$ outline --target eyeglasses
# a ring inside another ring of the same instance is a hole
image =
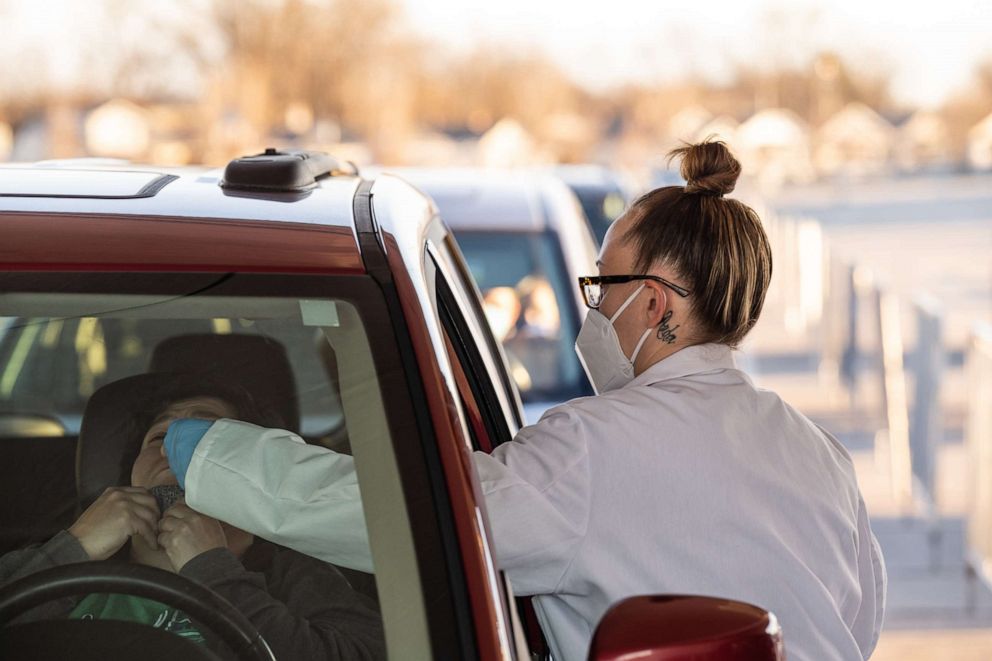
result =
[[[605,291],[605,285],[625,283],[640,280],[650,280],[658,282],[668,287],[681,297],[685,298],[690,295],[691,291],[657,276],[651,275],[611,275],[609,276],[586,276],[577,278],[586,306],[592,309],[598,309],[602,302]]]

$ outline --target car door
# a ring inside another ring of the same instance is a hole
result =
[[[458,390],[459,400],[468,423],[468,431],[475,450],[490,452],[501,443],[510,441],[519,429],[520,414],[519,397],[507,372],[505,360],[486,323],[475,287],[453,239],[447,234],[443,243],[430,243],[428,249],[428,259],[434,269],[434,287],[439,315]],[[529,598],[514,599],[511,585],[500,572],[504,598],[511,615],[512,632],[518,646],[528,646],[532,658],[548,658],[548,647],[539,626]],[[506,401],[512,397],[512,405]]]

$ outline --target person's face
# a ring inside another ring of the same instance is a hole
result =
[[[501,286],[491,288],[485,293],[483,304],[486,316],[497,340],[501,342],[511,335],[520,313],[520,303],[516,292],[510,287]]]
[[[144,437],[140,452],[132,467],[131,485],[148,488],[155,486],[172,485],[177,484],[176,478],[169,467],[168,462],[161,448],[169,423],[180,418],[197,418],[211,420],[237,417],[233,406],[218,398],[202,396],[178,400],[166,407],[154,420]]]

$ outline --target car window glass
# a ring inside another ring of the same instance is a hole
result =
[[[473,450],[491,451],[493,447],[489,432],[484,424],[482,411],[475,398],[471,385],[456,351],[451,342],[451,337],[445,328],[444,335],[445,344],[454,376],[462,411],[467,418],[467,426],[471,441]]]
[[[486,317],[477,287],[452,236],[448,234],[440,248],[428,242],[428,249],[436,269],[443,274],[446,285],[454,300],[452,308],[457,308],[459,317],[464,323],[466,337],[480,361],[478,372],[481,378],[485,378],[492,386],[499,403],[500,412],[512,434],[519,429],[522,423],[519,392],[515,383],[510,375],[503,349],[494,337]]]
[[[479,449],[490,450],[497,444],[510,440],[511,435],[503,402],[497,392],[477,343],[444,274],[439,269],[435,280],[438,308],[446,341],[450,346],[455,357],[453,368],[456,373],[456,383],[459,375],[463,377],[469,391],[461,394],[464,402],[470,425],[482,423],[486,434],[480,435],[485,441]],[[481,415],[481,420],[473,420],[473,414]]]
[[[468,267],[461,251],[453,236],[448,234],[435,254],[436,258],[446,265],[445,271],[453,291],[461,291],[464,305],[462,309],[467,321],[471,322],[476,336],[478,348],[488,364],[489,377],[500,390],[503,402],[512,430],[519,429],[523,422],[520,412],[520,394],[515,382],[509,373],[508,361],[501,344],[493,335],[482,301],[477,284]]]
[[[572,188],[578,198],[595,236],[598,245],[602,245],[606,233],[613,222],[622,215],[628,205],[620,188],[612,188],[596,186],[573,186]]]
[[[574,285],[570,283],[555,236],[551,233],[487,232],[459,232],[458,242],[483,297],[486,315],[497,339],[501,341],[506,353],[511,373],[525,402],[561,401],[583,394],[584,382],[581,367],[574,353],[574,341],[579,327],[570,302]]]
[[[86,400],[101,386],[127,376],[149,370],[156,346],[170,337],[198,335],[270,337],[285,349],[293,366],[293,388],[305,434],[319,439],[322,433],[343,427],[339,392],[327,384],[334,362],[333,351],[326,351],[322,361],[309,359],[319,335],[317,331],[283,319],[214,318],[210,319],[144,319],[87,316],[76,318],[7,318],[8,328],[0,345],[0,408],[5,411],[33,411],[56,416],[69,431],[77,432]]]
[[[376,575],[296,558],[307,569],[298,579],[334,593],[343,584],[369,609],[382,631],[379,610],[397,612],[407,628],[422,600],[399,475],[378,459],[389,454],[395,426],[414,430],[411,414],[395,404],[403,398],[401,391],[387,391],[403,379],[382,379],[402,369],[377,348],[390,337],[379,289],[367,277],[297,278],[286,276],[0,273],[0,494],[6,505],[0,512],[0,556],[50,539],[108,486],[130,484],[132,454],[139,452],[147,411],[131,411],[127,404],[146,401],[139,390],[114,390],[122,381],[144,374],[167,381],[181,376],[228,383],[247,393],[262,426],[281,426],[299,433],[306,442],[354,455],[375,558],[386,559],[381,567],[391,578],[384,594],[377,589]],[[332,602],[341,595],[329,593],[312,597]],[[89,458],[80,465],[77,482],[77,452]],[[412,575],[404,588],[402,575]]]

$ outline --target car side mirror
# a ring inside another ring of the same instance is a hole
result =
[[[596,629],[588,657],[590,661],[618,661],[630,659],[641,661],[780,661],[785,659],[781,629],[774,614],[749,604],[721,598],[679,595],[633,596],[616,604],[604,615]]]

